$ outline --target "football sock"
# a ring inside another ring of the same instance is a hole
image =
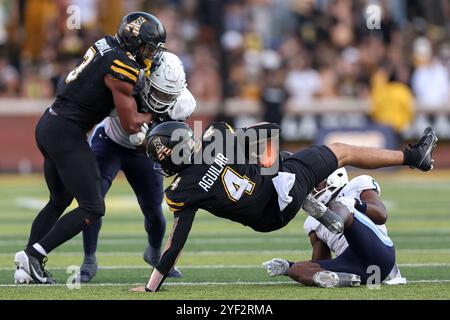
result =
[[[25,250],[26,254],[28,255],[36,258],[41,262],[43,261],[46,255],[41,254],[34,246],[28,246]]]
[[[86,225],[83,230],[83,246],[85,255],[95,255],[95,254],[97,247],[97,242],[99,237],[99,233],[102,225],[102,220],[101,218],[89,225]]]
[[[403,165],[413,166],[417,164],[420,161],[421,155],[419,151],[415,149],[407,149],[403,151],[404,158]]]
[[[161,211],[161,215],[155,215],[163,218],[159,219],[153,219],[151,220],[146,217],[145,220],[145,229],[147,233],[148,243],[152,248],[161,248],[165,232],[166,226],[165,221]]]
[[[85,254],[83,262],[83,264],[96,264],[96,255],[94,254]]]
[[[82,228],[86,225],[85,220],[88,216],[87,213],[79,208],[78,208],[68,213],[58,220],[51,230],[49,232],[43,239],[39,241],[40,245],[44,248],[46,252],[50,252],[54,249],[75,236],[76,235],[81,232]]]
[[[30,247],[34,244],[40,241],[50,230],[59,218],[63,213],[67,206],[65,204],[61,205],[56,205],[53,201],[49,201],[45,207],[41,210],[33,222],[27,246]]]

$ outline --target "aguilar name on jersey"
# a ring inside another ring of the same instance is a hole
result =
[[[87,51],[82,62],[66,76],[66,78],[59,84],[56,99],[52,107],[58,114],[67,119],[73,121],[86,130],[90,129],[110,114],[114,107],[114,103],[111,91],[104,83],[104,77],[108,75],[117,80],[128,82],[134,86],[138,80],[140,68],[132,55],[120,47],[116,39],[110,36],[107,36],[95,42]]]
[[[277,196],[271,179],[274,177],[261,175],[259,166],[255,164],[236,164],[234,160],[242,150],[238,147],[229,149],[225,148],[226,135],[234,139],[233,129],[225,123],[215,123],[206,129],[203,135],[203,151],[209,146],[208,138],[214,135],[215,130],[220,132],[224,138],[224,147],[222,152],[216,153],[213,164],[198,164],[189,166],[180,173],[166,190],[166,200],[171,210],[176,213],[188,208],[199,209],[204,209],[216,216],[238,222],[257,230],[264,213],[277,208]]]

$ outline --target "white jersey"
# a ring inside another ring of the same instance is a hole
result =
[[[327,244],[331,251],[335,253],[337,257],[342,254],[349,245],[343,234],[335,234],[331,232],[318,221],[309,215],[304,222],[304,231],[308,236],[313,230],[320,240]],[[338,194],[335,199],[337,201],[344,197],[360,199],[361,193],[366,190],[375,190],[380,196],[381,192],[379,184],[370,175],[361,175],[349,181]],[[379,236],[381,240],[387,244],[392,243],[390,239],[387,235],[387,229],[384,224],[375,226],[379,229]],[[395,265],[391,273],[388,277],[389,279],[401,277],[398,267]],[[359,211],[354,210],[359,214]]]
[[[120,120],[116,112],[113,112],[113,114],[105,119],[99,126],[104,126],[105,132],[108,137],[113,141],[123,147],[131,149],[137,149],[136,145],[132,144],[129,139],[129,134],[125,131],[121,125]],[[183,121],[190,117],[190,116],[194,111],[196,107],[196,103],[195,99],[189,90],[186,88],[181,94],[176,101],[175,105],[168,112],[169,117],[173,120]]]

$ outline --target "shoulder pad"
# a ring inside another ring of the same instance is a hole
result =
[[[376,191],[379,195],[381,194],[381,190],[379,185],[377,181],[371,176],[367,175],[361,175],[351,179],[347,185],[348,186],[354,188],[361,192],[365,190],[372,190]]]

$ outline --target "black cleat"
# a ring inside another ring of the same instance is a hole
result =
[[[19,275],[23,275],[22,277],[24,281],[15,276],[17,283],[31,282],[26,280],[31,280],[37,284],[55,284],[56,282],[53,276],[49,272],[44,269],[47,260],[45,259],[42,263],[36,258],[28,254],[24,251],[21,251],[15,254],[16,274]]]
[[[98,268],[98,265],[95,254],[91,254],[93,255],[85,255],[83,262],[83,263],[80,269],[80,273],[76,280],[78,280],[82,283],[86,283],[91,281],[95,276],[97,272]]]
[[[433,169],[434,158],[432,160],[432,153],[437,143],[438,139],[436,134],[431,127],[427,127],[424,131],[423,135],[420,142],[413,146],[409,145],[411,150],[416,150],[420,154],[420,158],[416,163],[411,166],[411,168],[417,168],[422,171],[426,172]]]

